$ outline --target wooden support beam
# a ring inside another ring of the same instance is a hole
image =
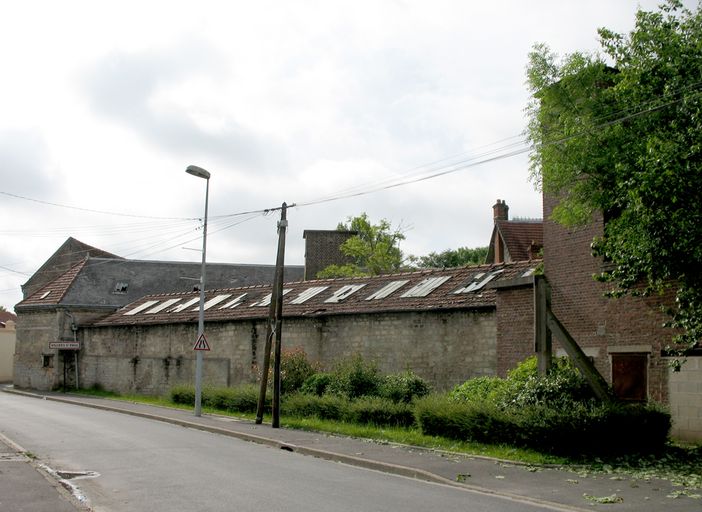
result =
[[[547,313],[551,307],[551,291],[548,283],[543,275],[534,276],[534,312],[535,318],[534,322],[535,330],[535,351],[537,355],[538,369],[541,376],[546,376],[551,366],[552,358],[552,341],[551,332],[547,325]]]
[[[597,397],[603,401],[608,402],[612,401],[613,397],[607,383],[586,354],[582,350],[576,342],[549,308],[547,311],[547,327],[560,341],[567,354],[582,374]]]

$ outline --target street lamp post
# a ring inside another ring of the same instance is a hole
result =
[[[204,313],[205,291],[206,259],[207,218],[208,214],[208,202],[210,173],[204,169],[193,165],[189,165],[186,170],[187,173],[206,180],[205,208],[203,232],[202,260],[200,284],[199,318],[197,339],[199,340],[204,334]],[[196,351],[195,402],[195,409],[194,413],[197,417],[201,416],[202,375],[203,359],[202,349]]]

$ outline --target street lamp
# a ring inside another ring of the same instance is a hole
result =
[[[204,313],[205,291],[206,259],[207,216],[208,212],[208,201],[210,173],[206,170],[194,165],[189,165],[186,170],[187,173],[206,180],[205,208],[203,232],[202,263],[201,269],[200,288],[199,315],[197,340],[199,340],[204,334]],[[197,350],[196,361],[196,372],[195,409],[194,413],[197,417],[201,416],[202,375],[203,359],[202,350]]]

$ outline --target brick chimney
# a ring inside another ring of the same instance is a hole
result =
[[[506,204],[504,200],[498,199],[497,198],[496,203],[493,207],[493,215],[494,221],[503,220],[508,220],[509,218],[508,214],[509,208]]]

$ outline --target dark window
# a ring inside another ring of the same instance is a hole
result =
[[[611,353],[612,367],[612,384],[615,395],[622,400],[633,401],[645,401],[647,398],[647,379],[648,355],[644,353]]]
[[[53,368],[54,366],[54,355],[52,354],[46,354],[42,355],[42,367],[45,368]]]
[[[118,294],[126,294],[128,289],[128,283],[126,282],[117,282],[114,288],[113,293]]]

